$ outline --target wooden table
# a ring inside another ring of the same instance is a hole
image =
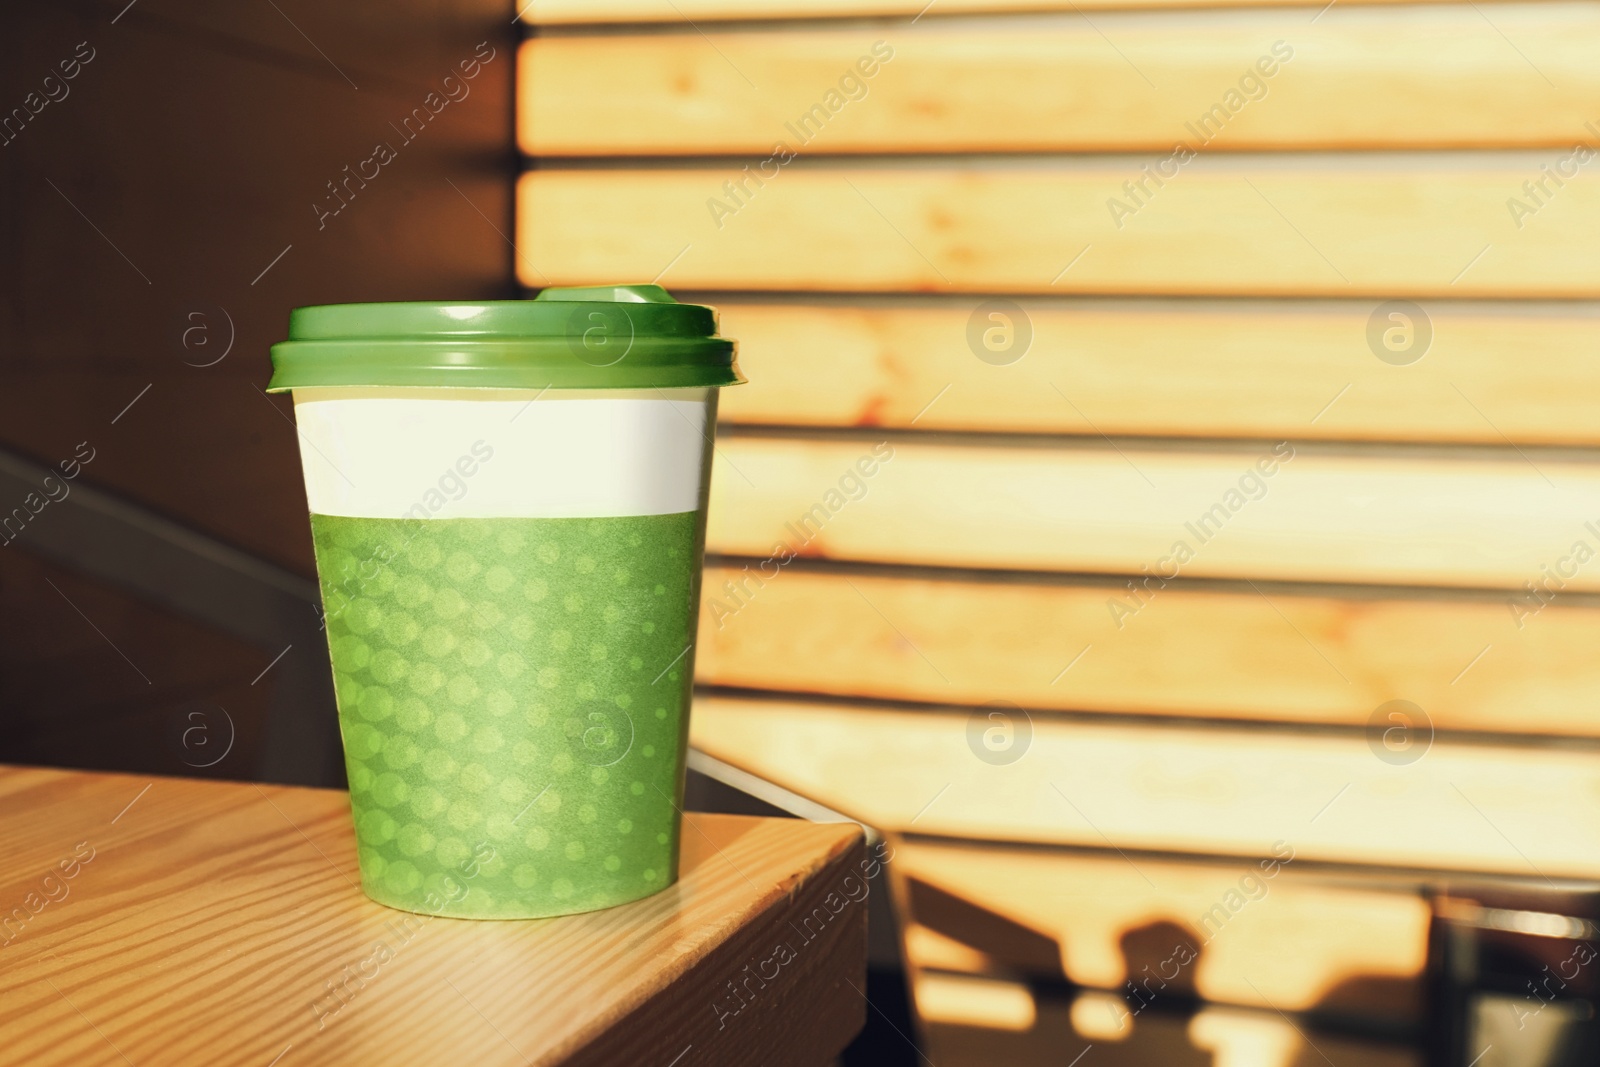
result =
[[[866,902],[861,897],[862,840],[856,826],[690,813],[684,833],[681,881],[655,897],[606,911],[548,920],[483,922],[417,917],[377,905],[360,893],[347,796],[336,791],[0,767],[0,1064],[296,1066],[311,1064],[632,1064],[682,1067],[827,1063],[864,1023]],[[780,943],[793,949],[781,965],[771,962]],[[820,908],[824,922],[797,925]]]

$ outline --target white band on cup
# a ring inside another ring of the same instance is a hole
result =
[[[592,517],[668,514],[693,511],[700,505],[702,471],[715,392],[704,388],[660,390],[525,390],[316,388],[293,390],[308,501],[312,513],[375,518]]]

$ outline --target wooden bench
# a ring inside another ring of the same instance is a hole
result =
[[[361,893],[347,796],[341,791],[0,767],[0,904],[0,1047],[7,1062],[38,1064],[194,1063],[256,1065],[383,1063],[584,1064],[829,1064],[865,1018],[865,902],[850,892],[866,859],[855,827],[722,815],[688,815],[679,883],[652,897],[607,911],[527,922],[462,921],[416,915],[379,906]]]
[[[1419,1064],[1431,886],[1478,879],[1582,886],[1600,878],[1600,656],[1600,262],[1590,253],[1600,220],[1595,11],[1570,4],[1152,5],[1133,0],[770,1],[551,0],[532,6],[520,69],[519,276],[528,287],[646,277],[719,306],[751,382],[722,398],[691,740],[705,753],[888,834],[903,937],[925,1052],[938,1062],[1067,1062],[1090,1043],[1119,1048],[1120,1062],[1320,1063],[1310,1043],[1337,1062]],[[1166,993],[1199,1013],[1126,1018],[1130,983],[1184,937],[1201,951]],[[1224,103],[1201,143],[1189,125]]]

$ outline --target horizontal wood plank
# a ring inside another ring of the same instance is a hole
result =
[[[846,18],[881,15],[918,17],[931,11],[934,16],[962,13],[1054,12],[1080,10],[1131,9],[1214,6],[1215,0],[1066,0],[941,0],[934,9],[923,0],[535,0],[520,8],[523,20],[532,25],[557,25],[627,23],[681,23],[693,21],[829,18]],[[1237,6],[1300,6],[1299,0],[1237,0]],[[1412,0],[1345,0],[1357,3],[1406,3]]]
[[[1569,591],[1600,589],[1600,568],[1592,564],[1600,538],[1586,523],[1600,524],[1600,467],[1548,458],[1471,459],[1337,455],[1263,444],[1233,451],[1184,451],[1132,447],[1038,448],[732,437],[719,442],[707,541],[710,551],[769,558],[791,553],[838,560],[1129,574],[1158,591],[1160,578],[1173,576],[1477,586],[1517,590],[1559,569]]]
[[[1600,348],[1600,316],[1566,305],[1500,306],[1434,302],[1390,339],[1400,353],[1384,346],[1383,331],[1409,323],[1389,317],[1376,301],[1301,304],[1219,303],[1195,306],[1164,302],[1034,299],[994,308],[975,298],[935,304],[781,304],[719,299],[723,332],[737,338],[748,384],[722,393],[720,416],[727,423],[1038,433],[1279,438],[1592,445],[1600,443],[1600,364],[1588,355]],[[999,353],[983,347],[982,330],[1009,327],[1014,332],[993,337]],[[1419,358],[1402,366],[1377,357],[1368,329],[1378,332],[1376,349],[1391,359]]]
[[[1589,298],[1600,296],[1600,258],[1593,257],[1590,236],[1600,225],[1600,183],[1570,181],[1529,215],[1515,216],[1507,204],[1548,160],[1540,154],[1524,153],[1459,158],[1199,156],[1127,215],[1113,205],[1133,203],[1123,187],[1147,160],[1130,157],[1040,163],[945,164],[918,167],[789,165],[759,187],[752,181],[730,195],[727,184],[743,178],[739,168],[534,170],[519,181],[519,278],[530,286],[657,278],[670,287],[707,289],[1315,296]]]
[[[1311,1064],[1359,1065],[1363,1067],[1423,1067],[1424,1055],[1409,1042],[1379,1040],[1320,1030],[1270,1010],[1206,1007],[1194,1014],[1153,1008],[1130,1018],[1127,1005],[1113,994],[1097,991],[1082,992],[1073,999],[1038,997],[1022,983],[935,973],[913,973],[909,980],[925,1057],[942,1067],[987,1067],[1000,1062],[1012,1067],[1059,1067],[1092,1050],[1106,1067],[1144,1067],[1149,1064],[1233,1067],[1307,1067]]]
[[[1600,12],[1579,3],[1383,8],[1333,8],[1311,25],[1287,23],[1281,14],[1150,13],[1133,20],[1091,24],[1076,14],[1020,24],[1011,20],[778,31],[543,37],[527,41],[521,51],[519,133],[522,150],[535,155],[771,154],[778,143],[796,152],[854,153],[1048,151],[1171,151],[1179,144],[1201,150],[1540,146],[1568,148],[1600,139],[1584,125],[1599,120],[1600,71],[1591,60],[1600,47]]]
[[[1034,719],[1025,750],[1021,719],[1013,718],[1011,734],[983,739],[994,709],[977,707],[971,715],[869,709],[862,707],[704,697],[696,702],[691,728],[693,744],[707,753],[883,830],[984,839],[1265,858],[1285,841],[1300,860],[1549,877],[1600,877],[1600,764],[1590,751],[1488,746],[1436,740],[1421,758],[1403,765],[1379,759],[1362,735],[1324,736],[1240,728],[1101,725]],[[994,765],[977,752],[1021,753],[1014,763]]]
[[[712,566],[706,571],[696,658],[697,680],[706,685],[907,701],[978,704],[1001,699],[1029,708],[1365,726],[1383,703],[1402,698],[1417,706],[1436,729],[1600,737],[1593,695],[1600,690],[1600,608],[1554,603],[1540,610],[1510,596],[1501,601],[1269,594],[1176,588],[1161,591],[1137,614],[1114,617],[1116,586],[1023,584],[780,571]]]
[[[1352,882],[1337,884],[1282,864],[1205,864],[1012,850],[995,847],[894,840],[891,870],[908,925],[904,944],[910,965],[922,968],[967,970],[942,944],[947,938],[986,952],[995,967],[986,973],[1063,977],[1078,986],[1115,990],[1141,978],[1145,963],[1155,969],[1182,937],[1197,957],[1185,965],[1183,985],[1208,1002],[1300,1012],[1321,1012],[1404,1024],[1418,1021],[1422,1008],[1430,913],[1419,893]],[[1040,974],[1036,961],[1007,950],[1003,924],[1015,924],[1054,943],[1059,951],[1056,970]],[[1174,927],[1159,959],[1129,958],[1151,947],[1138,943],[1139,934],[1156,923]],[[994,935],[985,930],[984,915],[1000,918]]]

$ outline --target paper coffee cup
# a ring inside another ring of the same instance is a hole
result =
[[[534,301],[344,305],[297,309],[288,341],[274,347],[273,390],[293,392],[364,890],[394,908],[458,917],[529,918],[592,910],[650,895],[675,881],[706,497],[718,387],[740,383],[731,341],[718,337],[712,309],[678,303],[655,285],[545,291]]]

